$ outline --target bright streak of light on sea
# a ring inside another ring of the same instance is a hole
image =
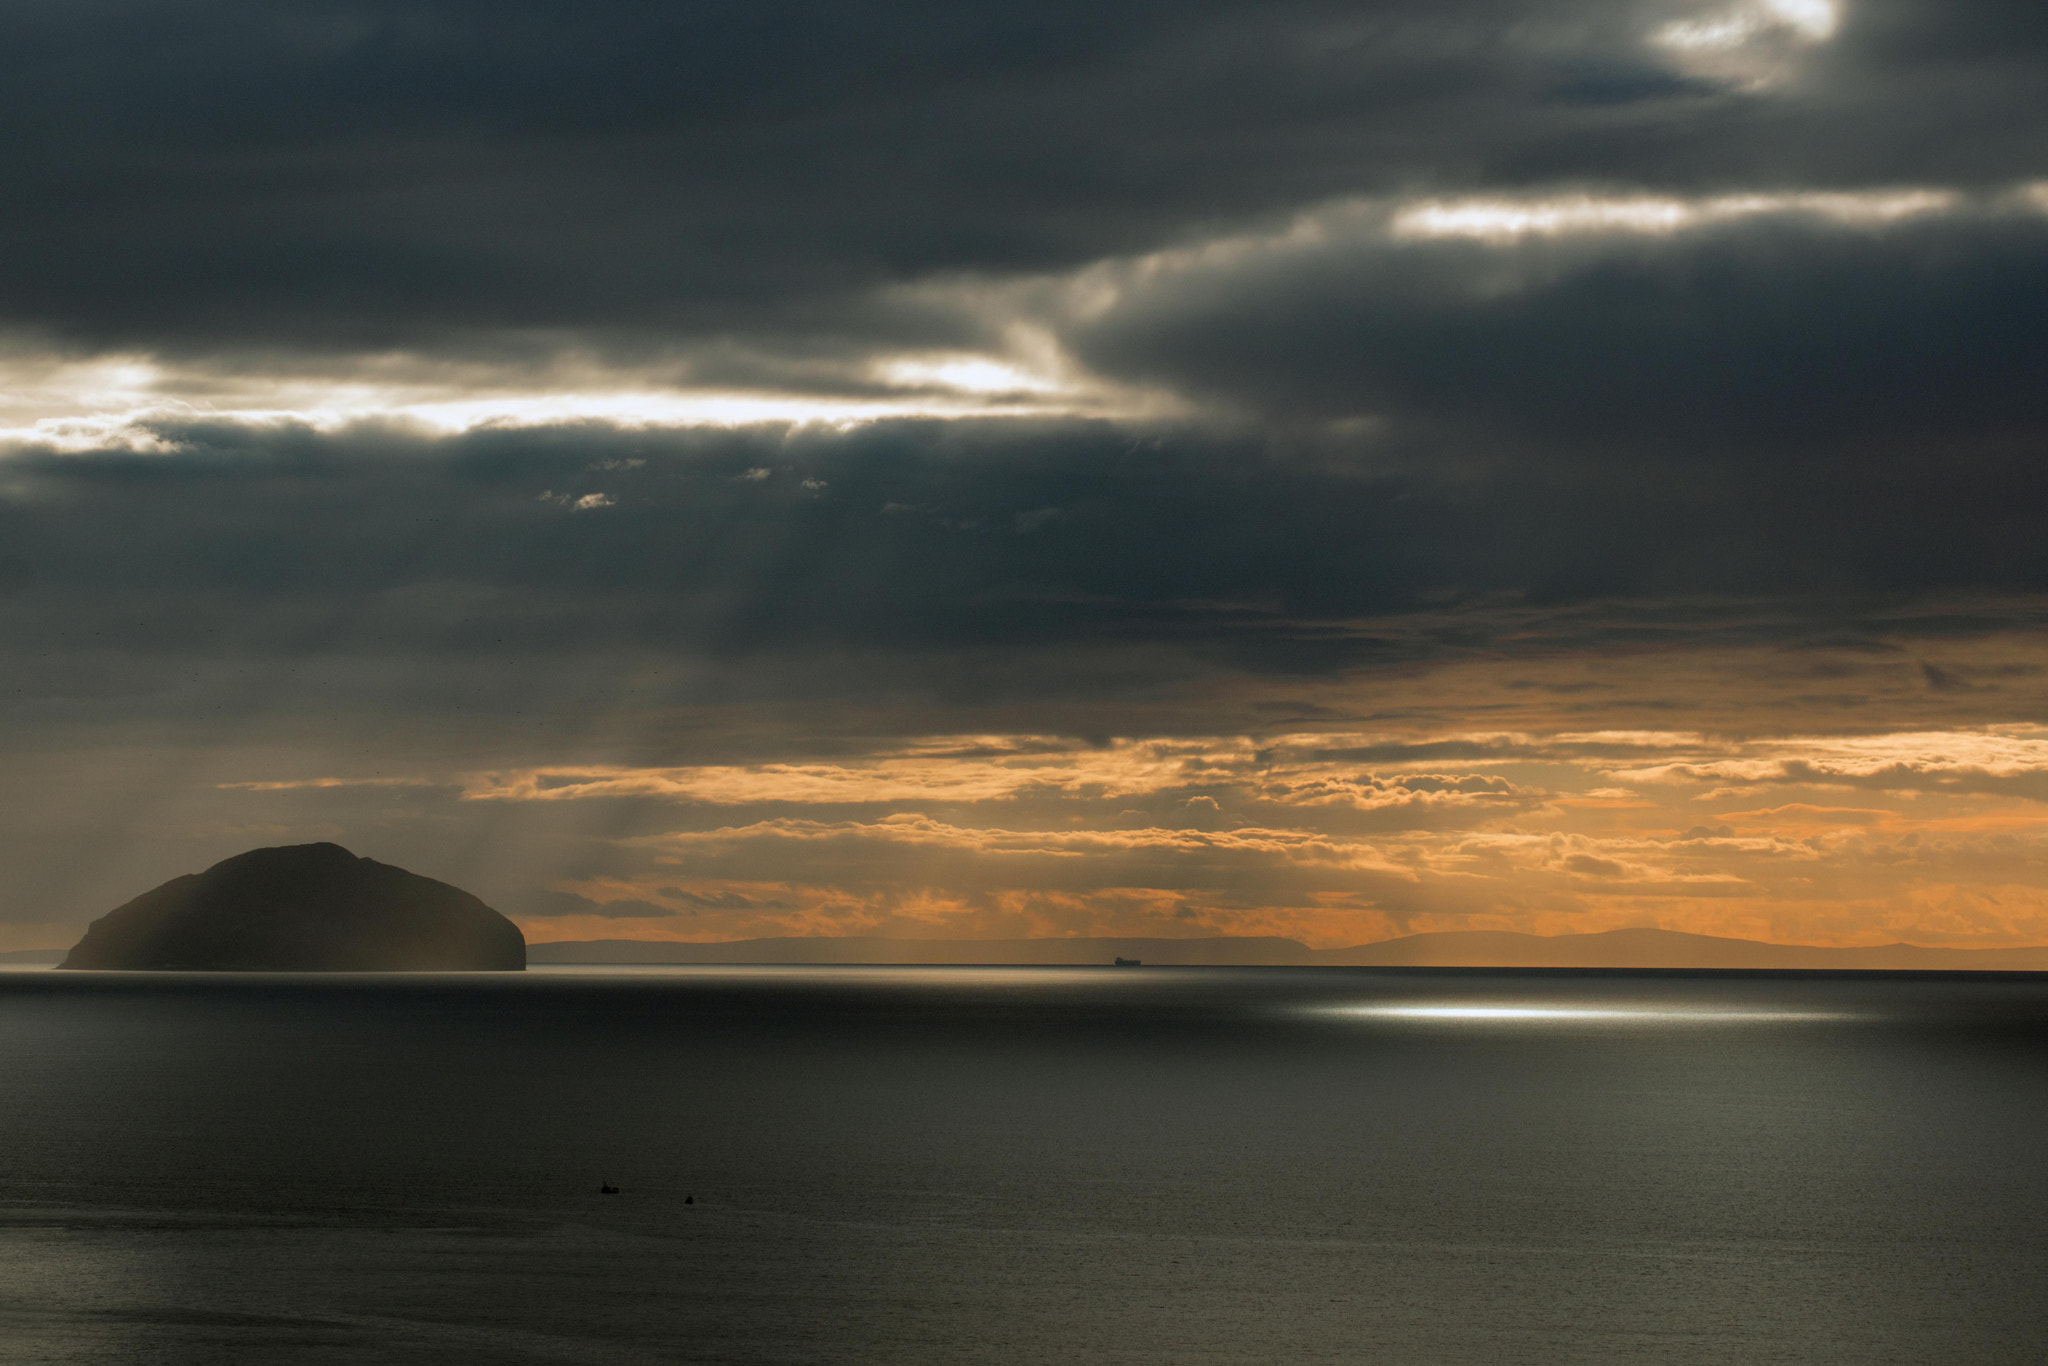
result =
[[[1324,1017],[1349,1018],[1379,1018],[1461,1022],[1573,1022],[1627,1024],[1643,1023],[1711,1025],[1849,1020],[1857,1017],[1849,1012],[1723,1009],[1711,1007],[1668,1007],[1660,1008],[1573,1006],[1431,1004],[1375,1005],[1328,1006],[1311,1008],[1313,1014]]]

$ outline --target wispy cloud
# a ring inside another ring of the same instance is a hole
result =
[[[367,777],[361,778],[316,777],[298,779],[230,782],[217,784],[218,789],[226,791],[279,792],[357,788],[400,787],[430,787],[443,785],[433,779],[418,777]]]

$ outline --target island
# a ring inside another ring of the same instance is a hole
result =
[[[456,887],[354,854],[335,843],[316,843],[253,850],[165,883],[95,920],[58,968],[111,970],[290,971],[425,971],[524,970],[526,942],[517,926],[478,898]]]

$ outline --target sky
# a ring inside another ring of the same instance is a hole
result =
[[[2048,944],[2048,8],[2016,0],[1535,0],[638,3],[447,0],[0,0],[0,868],[0,949],[68,945],[89,920],[161,881],[255,846],[325,839],[476,891],[539,940],[885,933],[913,937],[1283,934],[1321,948],[1465,927],[1555,933],[1646,926],[1813,944]]]

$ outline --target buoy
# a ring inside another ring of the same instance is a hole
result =
[[[694,1195],[686,1195],[684,1203],[690,1205],[694,1204]]]

